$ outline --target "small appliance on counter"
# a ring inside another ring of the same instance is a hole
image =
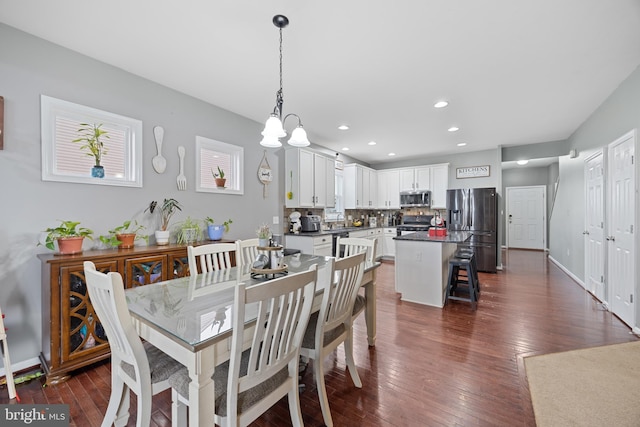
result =
[[[290,233],[297,234],[300,232],[301,228],[301,222],[300,220],[301,216],[300,212],[294,211],[296,212],[292,212],[289,216],[290,223],[289,230]]]
[[[318,215],[309,215],[300,217],[301,225],[300,232],[316,232],[321,230],[321,217]]]
[[[372,227],[377,227],[377,218],[375,217],[370,217],[369,220],[369,226]]]

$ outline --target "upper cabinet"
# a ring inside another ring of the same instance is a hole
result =
[[[430,166],[422,166],[420,167],[400,169],[400,191],[425,190],[430,190],[431,183],[430,178],[431,169]]]
[[[449,163],[445,164],[430,165],[430,186],[429,190],[431,191],[431,209],[446,209],[446,196],[448,187],[449,173]]]
[[[335,206],[335,160],[326,156],[307,149],[292,148],[285,151],[285,187],[286,195],[285,199],[287,208],[314,207],[319,207]]]
[[[378,185],[377,174],[375,170],[356,164],[348,164],[344,166],[344,189],[345,209],[368,208],[377,208]]]
[[[399,196],[400,190],[400,171],[395,169],[393,170],[383,170],[377,171],[377,182],[378,192],[377,203],[379,209],[400,209],[400,200]]]

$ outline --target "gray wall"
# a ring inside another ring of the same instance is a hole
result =
[[[132,216],[140,216],[150,201],[174,196],[185,207],[173,220],[178,221],[189,215],[195,219],[210,216],[220,221],[231,217],[234,221],[226,238],[234,239],[254,237],[254,230],[262,223],[271,224],[273,216],[279,216],[281,225],[284,201],[279,190],[282,175],[283,150],[268,151],[268,160],[275,174],[267,199],[263,199],[262,186],[257,179],[257,170],[263,154],[259,142],[262,125],[180,93],[0,24],[0,93],[5,99],[5,123],[4,150],[0,151],[0,192],[2,203],[0,211],[0,303],[6,315],[6,325],[10,330],[11,356],[16,367],[30,366],[41,350],[41,292],[40,263],[35,254],[48,251],[36,245],[43,229],[57,225],[59,220],[77,220],[100,235]],[[41,181],[40,102],[41,94],[143,120],[143,157],[144,165],[143,188],[129,188]],[[245,147],[245,195],[241,196],[195,193],[194,147],[196,134]],[[163,153],[169,160],[165,174],[156,174],[150,163],[156,151],[152,130],[157,124],[165,128]],[[186,146],[185,172],[188,182],[188,191],[177,191],[178,145]]]
[[[553,182],[555,182],[554,171],[557,176],[558,163],[553,163],[552,165],[545,167],[516,168],[503,170],[502,175],[503,182],[502,194],[506,194],[506,187],[512,187],[531,186],[544,185],[547,189],[547,218],[549,218],[553,191]],[[501,230],[502,234],[501,245],[506,245],[506,227]],[[546,242],[548,242],[548,231],[549,227],[547,228]],[[553,177],[553,181],[549,180]]]
[[[584,202],[584,178],[583,174],[584,160],[599,148],[604,147],[629,131],[640,127],[640,68],[637,68],[574,133],[568,140],[569,147],[577,150],[578,156],[572,160],[566,156],[560,157],[559,168],[559,186],[550,226],[550,255],[575,275],[584,281],[584,238],[582,234],[585,228],[583,210]],[[636,236],[636,256],[640,249]],[[636,194],[636,213],[640,198]],[[640,289],[636,277],[636,296]],[[636,320],[640,319],[640,311],[636,315]],[[639,176],[636,166],[636,178]],[[636,304],[636,308],[640,309],[640,304]],[[636,224],[640,223],[636,216]]]

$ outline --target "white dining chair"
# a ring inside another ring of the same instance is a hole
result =
[[[301,355],[313,359],[314,375],[318,390],[318,395],[325,424],[329,427],[333,425],[325,385],[323,363],[325,356],[334,351],[340,344],[344,343],[347,366],[355,386],[361,388],[362,384],[357,371],[353,355],[352,336],[352,314],[363,276],[364,268],[365,253],[361,252],[351,256],[337,260],[331,259],[331,277],[335,278],[335,282],[326,284],[323,294],[321,306],[319,311],[311,315],[302,344]]]
[[[213,377],[215,392],[215,423],[222,426],[247,426],[286,395],[288,400],[292,426],[302,427],[303,423],[300,407],[298,387],[298,371],[300,347],[311,312],[317,278],[316,265],[308,271],[290,275],[249,287],[242,283],[237,284],[234,301],[230,359],[216,367]],[[190,379],[186,367],[173,375],[169,380],[172,387],[172,425],[183,427],[186,423]],[[245,314],[248,309],[257,311],[256,324],[245,330]],[[243,342],[251,342],[250,348],[243,351]]]
[[[258,249],[259,243],[259,238],[252,238],[254,239],[238,240],[236,242],[236,265],[239,267],[246,265],[252,265],[255,260],[260,252]]]
[[[134,327],[125,296],[122,276],[116,272],[105,273],[97,271],[93,262],[84,261],[85,278],[90,300],[94,311],[103,327],[110,345],[111,357],[111,392],[107,409],[101,427],[126,424],[129,413],[129,391],[133,391],[137,397],[137,413],[136,426],[148,427],[151,419],[152,396],[169,388],[169,376],[184,367],[182,365],[149,343],[142,343]]]
[[[196,246],[188,246],[187,249],[190,274],[204,273],[216,270],[220,270],[232,267],[231,259],[231,255],[236,249],[236,243],[215,243]]]
[[[344,246],[344,252],[342,253],[342,257],[350,256],[362,252],[366,252],[366,258],[367,262],[372,263],[375,261],[377,253],[377,239],[372,240],[364,238],[338,237],[336,244],[336,257],[341,258],[341,246]],[[365,305],[365,300],[363,295],[358,295],[354,306],[354,310],[352,314],[353,321],[364,311]]]
[[[2,352],[3,364],[5,371],[5,376],[9,397],[9,399],[13,399],[17,396],[14,382],[12,366],[10,360],[7,338],[6,330],[4,326],[4,315],[0,307],[0,341],[2,341]]]

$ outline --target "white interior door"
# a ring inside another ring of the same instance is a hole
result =
[[[633,327],[635,319],[635,305],[634,301],[635,285],[635,245],[634,240],[635,218],[635,167],[634,163],[635,143],[635,131],[632,131],[610,144],[608,148],[608,156],[607,179],[609,183],[607,195],[607,231],[608,251],[607,274],[609,291],[609,299],[611,311],[627,324]]]
[[[509,248],[537,249],[541,250],[545,249],[546,223],[546,206],[545,202],[546,190],[546,186],[530,186],[526,187],[506,187],[507,203],[507,217],[508,221],[507,234],[507,244]]]
[[[603,302],[607,302],[607,296],[605,286],[605,265],[606,259],[604,227],[605,201],[604,151],[600,150],[585,160],[584,170],[585,180],[585,229],[584,233],[585,237],[585,288]]]

